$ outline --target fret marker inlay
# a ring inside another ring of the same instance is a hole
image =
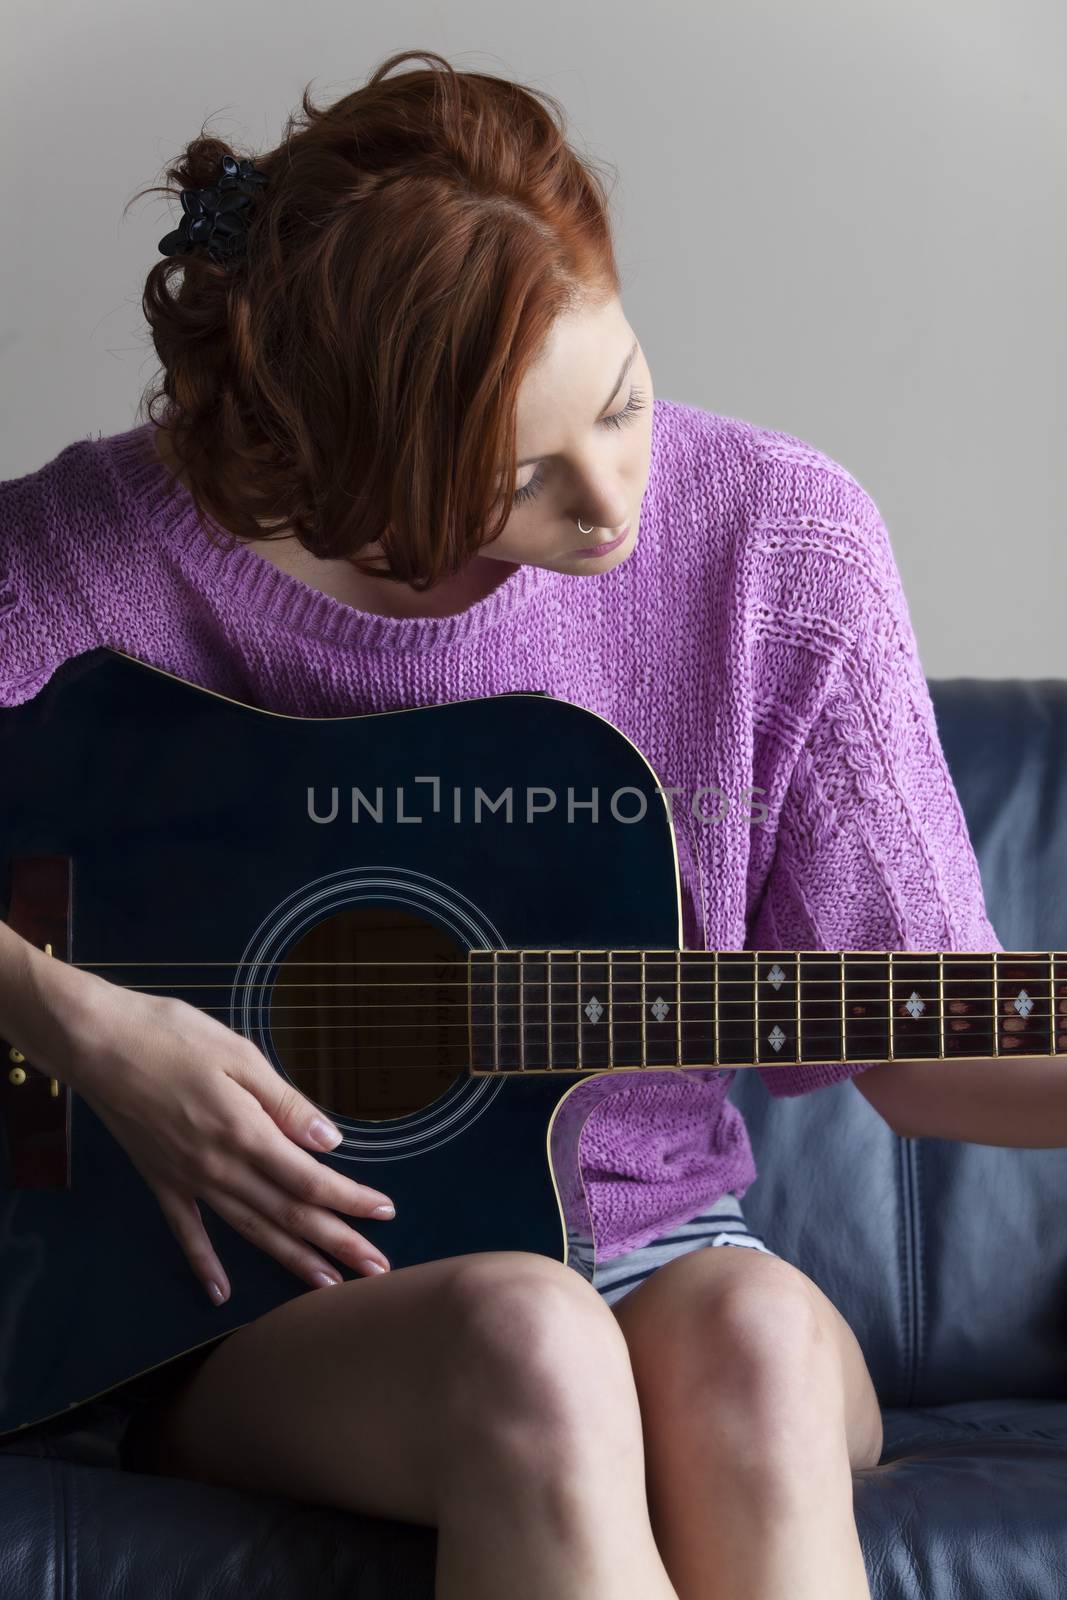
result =
[[[906,1003],[906,1010],[910,1013],[913,1018],[917,1018],[925,1009],[925,1004],[919,995],[914,990]]]
[[[670,1007],[660,995],[650,1007],[650,1011],[657,1021],[661,1022],[669,1015]]]
[[[603,1008],[594,994],[584,1009],[586,1015],[592,1023],[598,1022],[603,1013]]]
[[[1034,1002],[1023,987],[1019,993],[1013,1004],[1020,1016],[1026,1017],[1033,1008]]]
[[[777,962],[767,974],[767,980],[774,988],[777,991],[785,980],[786,975]]]
[[[786,1040],[787,1035],[776,1025],[768,1037],[768,1041],[775,1051],[779,1051]]]

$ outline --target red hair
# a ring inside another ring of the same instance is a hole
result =
[[[245,258],[217,266],[200,246],[191,255],[161,258],[148,273],[142,303],[164,375],[147,396],[147,417],[166,424],[204,522],[204,510],[241,538],[264,538],[260,519],[290,530],[317,558],[349,558],[357,568],[424,590],[458,570],[507,523],[516,468],[517,391],[560,315],[599,307],[620,291],[602,179],[565,141],[562,109],[552,97],[498,77],[456,71],[434,51],[392,55],[362,87],[322,110],[302,96],[303,123],[290,116],[279,148],[251,158],[270,181],[251,201]],[[215,183],[222,154],[243,155],[203,132],[167,170],[168,192]],[[357,553],[380,539],[388,566],[379,570]],[[440,64],[389,78],[391,68],[411,57]]]

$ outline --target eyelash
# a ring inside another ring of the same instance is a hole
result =
[[[612,414],[601,419],[601,425],[618,428],[630,421],[644,408],[644,395],[635,387],[631,392],[627,405],[619,412]],[[524,504],[535,497],[544,481],[540,466],[528,484],[513,494],[513,505]]]

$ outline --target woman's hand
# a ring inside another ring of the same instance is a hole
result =
[[[62,1045],[48,1050],[51,1060],[37,1065],[65,1081],[81,1095],[123,1148],[154,1194],[191,1267],[217,1305],[229,1298],[230,1285],[200,1215],[197,1199],[202,1198],[237,1231],[312,1286],[341,1281],[322,1251],[364,1273],[390,1268],[383,1254],[333,1213],[369,1216],[390,1198],[337,1173],[307,1152],[335,1148],[340,1138],[312,1102],[283,1080],[253,1043],[182,999],[125,989],[91,973],[46,960],[36,975],[52,995],[52,1019],[60,1024]]]

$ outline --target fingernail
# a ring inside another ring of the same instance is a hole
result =
[[[382,1273],[387,1270],[382,1264],[377,1261],[369,1259],[364,1259],[358,1264],[363,1268],[370,1272],[377,1273]]]
[[[321,1287],[332,1286],[336,1285],[340,1283],[340,1278],[324,1271],[317,1271],[312,1273],[312,1281]]]
[[[371,1214],[374,1216],[385,1218],[393,1218],[395,1215],[395,1207],[390,1203],[386,1203],[375,1207]]]
[[[313,1142],[323,1149],[333,1149],[340,1143],[343,1137],[341,1131],[331,1124],[321,1119],[315,1118],[310,1125],[309,1133]]]
[[[226,1298],[220,1286],[216,1282],[212,1281],[207,1285],[207,1290],[212,1301],[217,1305],[222,1304]]]

